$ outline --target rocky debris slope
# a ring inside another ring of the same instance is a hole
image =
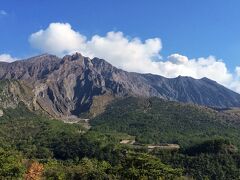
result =
[[[33,109],[41,109],[53,116],[61,117],[62,116],[79,116],[81,113],[90,112],[93,116],[103,111],[106,104],[118,97],[135,96],[151,97],[155,96],[169,100],[177,101],[221,108],[232,107],[240,107],[240,95],[222,86],[211,80],[204,78],[199,80],[188,77],[179,77],[170,79],[160,76],[149,74],[142,74],[124,71],[113,66],[106,61],[98,58],[90,59],[81,55],[81,54],[77,53],[72,55],[68,55],[62,58],[59,58],[53,55],[46,54],[28,59],[11,63],[0,63],[0,80],[11,80],[16,82],[27,90],[27,96],[21,94],[22,91],[19,90],[18,97],[14,102],[22,101],[28,104]],[[17,92],[11,92],[12,96]],[[4,105],[4,100],[0,102]]]

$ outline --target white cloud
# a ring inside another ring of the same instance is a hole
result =
[[[0,10],[0,15],[5,16],[7,15],[7,12],[4,10]]]
[[[45,30],[41,30],[37,32],[32,34],[29,39],[30,43],[34,48],[39,49],[44,52],[48,52],[60,55],[69,53],[70,52],[81,49],[81,46],[85,44],[85,37],[83,36],[79,33],[74,31],[68,23],[65,24],[61,23],[51,23],[47,29]]]
[[[169,61],[175,64],[184,64],[188,62],[188,57],[178,54],[173,54],[169,56],[168,57],[168,61]]]
[[[196,78],[200,78],[207,77],[220,83],[224,85],[228,85],[229,82],[233,79],[233,75],[229,72],[224,62],[220,60],[218,60],[214,57],[212,56],[206,57],[208,58],[189,59],[185,56],[179,55],[180,54],[175,54],[168,57],[167,61],[163,62],[158,62],[159,68],[159,73],[160,71],[162,75],[169,77],[175,77],[179,75],[188,76],[190,76]]]
[[[240,78],[240,67],[238,67],[240,66],[236,67],[235,71],[237,75],[238,78]]]
[[[106,36],[102,37],[98,35],[93,36],[90,40],[86,42],[86,51],[82,53],[88,55],[103,58],[107,60],[114,65],[121,68],[129,71],[144,72],[150,72],[157,73],[158,69],[152,62],[151,60],[160,56],[159,53],[162,47],[160,38],[148,39],[143,42],[139,38],[130,39],[124,36],[122,32],[108,32]]]
[[[142,72],[152,71],[152,64],[150,59],[158,57],[161,49],[161,41],[159,38],[149,39],[144,42],[137,38],[129,39],[124,36],[122,32],[108,32],[106,36],[103,37],[98,35],[95,35],[89,40],[83,35],[78,32],[74,31],[68,23],[51,23],[46,30],[41,30],[33,34],[29,37],[29,41],[32,46],[33,47],[42,51],[59,55],[69,54],[78,51],[82,53],[83,55],[91,57],[98,57],[106,59],[114,65],[122,68],[126,70]],[[155,72],[157,74],[157,68]]]
[[[17,60],[17,58],[13,57],[9,54],[0,54],[0,61],[5,62],[12,62]]]
[[[235,91],[240,93],[240,67],[236,67],[235,70],[235,74],[234,79],[231,84],[230,87],[231,89],[235,90]]]
[[[221,84],[230,88],[240,93],[240,67],[237,67],[235,73],[230,73],[225,63],[221,60],[216,59],[213,55],[206,58],[189,59],[188,57],[178,54],[171,54],[166,60],[162,60],[160,54],[162,47],[161,40],[158,38],[153,38],[142,41],[138,38],[130,38],[126,36],[121,32],[109,32],[104,36],[95,35],[89,39],[85,36],[78,32],[73,30],[69,23],[51,23],[47,29],[38,31],[39,32],[34,33],[29,37],[29,41],[32,46],[33,47],[43,52],[53,53],[61,56],[67,54],[77,51],[81,52],[83,55],[91,57],[97,57],[105,59],[114,65],[125,70],[143,73],[150,73],[157,74],[168,77],[175,77],[179,75],[190,76],[197,78],[207,77],[216,81]]]

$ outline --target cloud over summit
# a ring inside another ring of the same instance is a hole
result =
[[[9,54],[0,54],[0,61],[5,62],[12,62],[17,60],[17,58],[13,57]]]
[[[51,23],[47,29],[45,30],[39,30],[38,32],[34,33],[29,37],[29,41],[31,45],[35,48],[40,50],[43,52],[47,52],[55,54],[60,55],[66,54],[79,49],[85,41],[85,37],[80,34],[76,32],[71,28],[70,24],[56,23]]]
[[[151,38],[143,41],[138,38],[129,38],[121,32],[110,31],[105,36],[95,35],[89,38],[77,31],[73,30],[70,24],[66,23],[51,23],[47,28],[38,31],[30,35],[29,40],[31,46],[42,52],[56,54],[61,56],[72,53],[77,51],[81,52],[84,56],[103,58],[117,67],[129,71],[144,73],[151,73],[169,77],[175,77],[179,75],[186,76],[190,76],[196,78],[200,78],[207,77],[216,81],[219,83],[240,93],[240,67],[236,67],[235,73],[230,73],[224,61],[218,59],[213,56],[190,59],[187,57],[176,53],[169,56],[163,60],[160,53],[162,48],[161,38]]]

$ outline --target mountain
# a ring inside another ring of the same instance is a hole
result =
[[[219,108],[240,107],[240,95],[224,87],[213,81],[206,78],[200,79],[194,79],[190,77],[165,78],[161,76],[149,74],[142,74],[124,71],[113,66],[103,59],[95,58],[91,59],[83,56],[79,53],[68,55],[62,58],[52,55],[46,54],[11,63],[0,63],[0,80],[4,81],[8,80],[0,95],[0,97],[10,93],[15,100],[15,104],[22,101],[31,109],[44,111],[52,116],[79,116],[81,113],[89,111],[94,116],[102,112],[107,104],[116,98],[129,96],[152,97],[157,97],[169,100],[191,103]],[[15,94],[11,87],[15,84]],[[4,101],[5,105],[10,105]]]
[[[43,55],[12,63],[0,63],[0,168],[0,179],[22,179],[39,173],[39,178],[48,179],[138,179],[146,178],[153,179],[238,179],[240,175],[239,153],[240,143],[239,137],[240,133],[240,113],[239,108],[220,109],[224,107],[239,106],[239,95],[206,78],[198,80],[187,77],[179,77],[171,79],[149,74],[130,73],[116,68],[105,61],[97,58],[90,59],[77,54],[61,58],[51,55]],[[84,127],[82,122],[76,120],[72,116],[85,116],[85,111],[91,114],[91,121],[84,120],[85,123],[91,126],[91,131]],[[61,117],[76,121],[63,122],[42,114],[42,111],[54,117]],[[217,107],[216,109],[195,105],[194,103]]]

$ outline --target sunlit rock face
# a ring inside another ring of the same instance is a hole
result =
[[[53,116],[61,117],[64,116],[78,116],[82,113],[90,111],[94,114],[101,112],[103,107],[116,98],[126,97],[127,96],[158,97],[170,100],[177,101],[221,108],[234,107],[240,107],[240,95],[220,85],[213,81],[206,78],[197,80],[190,77],[179,77],[171,79],[156,75],[148,74],[142,74],[124,71],[113,66],[104,60],[97,58],[90,59],[81,55],[80,52],[72,55],[68,55],[62,58],[52,55],[46,54],[24,60],[11,63],[0,63],[0,79],[4,81],[9,80],[10,84],[1,92],[14,99],[14,105],[22,101],[34,110],[43,110]],[[1,106],[8,104],[7,101],[0,101]]]

